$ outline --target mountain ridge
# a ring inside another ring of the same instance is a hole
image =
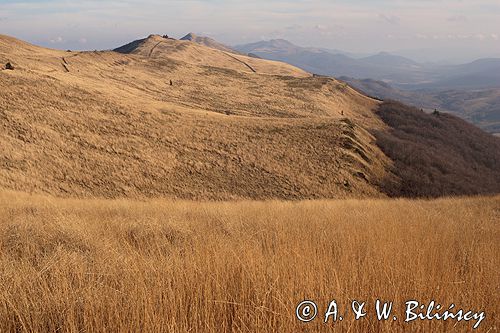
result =
[[[197,65],[206,65],[215,67],[224,68],[247,72],[257,72],[261,74],[273,74],[305,77],[310,76],[310,74],[298,68],[285,63],[260,59],[230,52],[208,46],[189,40],[177,40],[163,37],[159,35],[150,35],[149,37],[137,40],[113,50],[120,53],[140,55],[158,59],[167,55],[169,59],[173,59]]]
[[[173,40],[154,35],[128,44],[126,53],[110,51],[70,52],[49,50],[39,47],[13,48],[10,41],[0,41],[0,62],[12,61],[16,65],[14,71],[0,71],[0,188],[66,197],[144,198],[157,197],[204,200],[339,198],[346,197],[384,197],[375,184],[387,176],[384,165],[389,162],[372,142],[374,137],[359,123],[384,126],[371,112],[377,103],[334,79],[314,77],[290,65],[251,58],[255,73],[223,52],[190,42]]]
[[[414,194],[418,196],[459,195],[500,192],[496,164],[499,159],[498,139],[478,134],[450,115],[439,119],[440,133],[432,129],[436,119],[419,115],[405,119],[418,128],[427,128],[426,138],[420,137],[417,130],[408,141],[391,119],[405,106],[389,106],[389,114],[386,105],[355,90],[346,84],[331,77],[315,76],[287,64],[231,54],[191,42],[151,35],[113,51],[72,52],[46,49],[0,36],[0,63],[12,62],[14,69],[0,72],[0,188],[24,192],[74,198],[171,198],[197,200],[293,200],[335,198],[367,198],[406,195],[404,183],[411,182],[417,172],[426,179],[433,178],[439,186],[428,192],[425,182],[415,183]],[[439,163],[439,173],[432,167],[416,170],[408,166],[402,149],[397,148],[402,139],[406,148],[423,140],[428,145],[440,148],[433,153],[451,156],[458,161],[469,161],[472,156],[480,156],[473,170],[463,169],[463,163]],[[463,147],[451,146],[445,153],[442,141],[463,142]],[[463,180],[459,187],[451,187],[450,178]],[[481,189],[476,186],[485,182],[492,185]],[[407,171],[398,174],[395,164]],[[447,132],[457,137],[444,138]]]

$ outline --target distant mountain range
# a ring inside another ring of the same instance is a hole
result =
[[[315,74],[328,75],[337,77],[344,76],[360,79],[370,78],[375,80],[387,82],[396,87],[406,89],[453,89],[457,88],[472,89],[500,88],[500,58],[482,59],[464,65],[449,65],[423,64],[404,57],[384,52],[375,55],[359,58],[355,58],[344,52],[316,48],[302,47],[295,45],[288,41],[280,39],[235,46],[234,49],[246,53],[251,53],[263,58],[287,62]]]
[[[337,77],[368,94],[383,99],[396,99],[423,109],[439,109],[444,111],[453,112],[492,133],[500,133],[500,58],[480,59],[470,63],[458,65],[444,65],[419,63],[408,58],[384,52],[375,55],[356,58],[341,51],[297,46],[283,39],[278,39],[237,46],[233,48],[244,53],[251,53],[265,59],[284,61],[312,73]]]

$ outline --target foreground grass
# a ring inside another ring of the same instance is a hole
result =
[[[303,299],[314,299],[323,313],[329,301],[335,298],[344,309],[353,299],[366,301],[371,304],[378,298],[395,301],[395,311],[402,316],[405,301],[413,298],[427,303],[432,299],[446,305],[453,303],[464,308],[486,311],[486,320],[481,324],[480,331],[496,331],[499,323],[499,244],[500,197],[425,201],[395,200],[280,202],[204,203],[162,201],[152,202],[59,200],[0,192],[0,331],[59,332],[297,332],[340,331],[363,332],[418,332],[471,331],[472,324],[452,321],[422,321],[405,324],[404,320],[379,322],[371,315],[357,322],[349,315],[343,322],[322,324],[320,318],[308,325],[295,320],[295,307]]]

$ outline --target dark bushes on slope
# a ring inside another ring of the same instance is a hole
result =
[[[392,172],[399,178],[398,182],[388,182],[382,185],[384,191],[391,196],[418,197],[429,197],[484,194],[500,193],[500,139],[495,137],[452,115],[440,112],[429,114],[415,108],[407,106],[395,101],[386,101],[379,106],[378,114],[385,123],[390,127],[389,131],[378,131],[374,133],[376,137],[378,146],[393,160],[394,164]]]

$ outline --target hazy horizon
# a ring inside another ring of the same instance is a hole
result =
[[[168,34],[178,38],[190,32],[208,36],[229,45],[243,44],[263,40],[282,38],[298,45],[336,49],[359,54],[374,54],[384,51],[402,55],[420,61],[435,61],[466,62],[485,57],[500,57],[500,26],[497,22],[500,12],[500,2],[491,0],[466,1],[452,0],[426,1],[381,0],[329,1],[323,0],[275,1],[271,3],[260,0],[249,3],[242,1],[213,0],[171,1],[103,1],[87,0],[74,3],[62,0],[35,0],[13,1],[7,0],[0,3],[0,33],[10,35],[43,46],[61,49],[110,49],[153,33]]]

